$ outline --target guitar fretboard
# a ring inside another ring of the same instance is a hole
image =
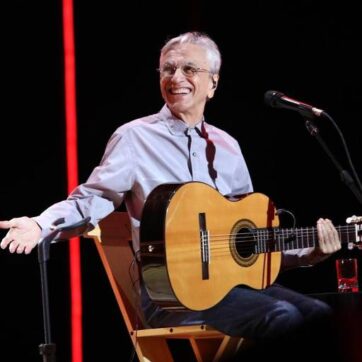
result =
[[[254,238],[256,239],[255,248],[255,253],[260,253],[289,250],[318,246],[318,235],[316,227],[304,227],[300,228],[263,228],[255,230]],[[356,225],[336,226],[336,229],[342,243],[355,243],[357,236],[357,232]]]

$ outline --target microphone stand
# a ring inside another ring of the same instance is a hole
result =
[[[345,185],[349,187],[352,192],[359,202],[362,204],[362,193],[357,187],[353,179],[347,170],[344,169],[336,159],[320,135],[319,130],[310,118],[305,118],[305,125],[307,129],[311,136],[315,137],[321,146],[322,147],[338,170],[342,181]]]
[[[45,342],[39,345],[39,352],[43,357],[43,362],[56,362],[56,344],[51,342],[50,310],[49,305],[48,277],[47,272],[47,262],[50,257],[50,244],[54,241],[65,240],[83,234],[88,229],[90,218],[88,217],[76,223],[70,225],[58,226],[64,222],[64,218],[57,219],[53,224],[53,231],[40,240],[38,244],[38,261],[40,266],[41,284],[42,298],[43,312],[44,334]]]

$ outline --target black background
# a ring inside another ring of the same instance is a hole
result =
[[[207,105],[206,114],[208,121],[228,131],[238,139],[249,167],[256,191],[265,193],[280,207],[290,210],[296,215],[298,226],[313,226],[318,217],[329,217],[337,224],[344,224],[346,217],[356,214],[361,215],[361,206],[348,188],[341,182],[339,173],[316,140],[306,131],[303,118],[297,112],[267,108],[262,99],[266,90],[275,89],[295,98],[326,110],[334,119],[342,132],[358,174],[362,174],[361,143],[362,94],[361,85],[361,5],[351,1],[335,4],[312,1],[277,1],[223,2],[213,3],[199,0],[174,2],[136,0],[130,3],[112,0],[100,2],[77,0],[75,4],[78,127],[80,181],[84,181],[101,157],[108,138],[118,126],[132,119],[159,111],[163,104],[159,90],[157,72],[159,51],[166,39],[186,31],[197,30],[207,32],[219,45],[223,58],[220,82],[214,99]],[[63,62],[61,1],[13,1],[2,8],[3,99],[1,129],[1,157],[0,220],[24,215],[35,216],[47,206],[66,197]],[[0,253],[1,291],[0,312],[0,354],[13,361],[39,361],[38,345],[44,341],[43,332],[40,281],[36,251],[28,256],[10,254],[7,250]],[[121,353],[126,362],[131,352],[130,343],[102,267],[91,240],[82,240],[84,347],[84,361],[106,361]],[[57,358],[59,362],[70,360],[68,246],[64,243],[52,246],[49,272],[53,339],[57,345]],[[336,291],[334,260],[339,256],[354,255],[361,259],[359,252],[344,249],[325,262],[311,269],[295,270],[280,276],[280,281],[305,293]],[[316,121],[322,137],[340,163],[351,172],[340,136],[329,120],[323,118]],[[291,220],[282,218],[282,223],[288,227]]]

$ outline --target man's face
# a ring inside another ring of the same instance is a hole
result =
[[[195,44],[183,44],[162,55],[160,59],[160,85],[162,96],[172,113],[177,117],[183,120],[190,125],[194,124],[201,120],[203,114],[206,101],[213,96],[215,90],[213,86],[212,76],[217,80],[217,75],[213,75],[209,72],[210,68],[205,49]]]

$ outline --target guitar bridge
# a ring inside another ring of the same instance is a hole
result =
[[[206,227],[206,217],[205,213],[199,213],[200,238],[201,263],[201,265],[202,279],[205,280],[209,279],[209,273],[210,253],[210,242],[209,233]]]

